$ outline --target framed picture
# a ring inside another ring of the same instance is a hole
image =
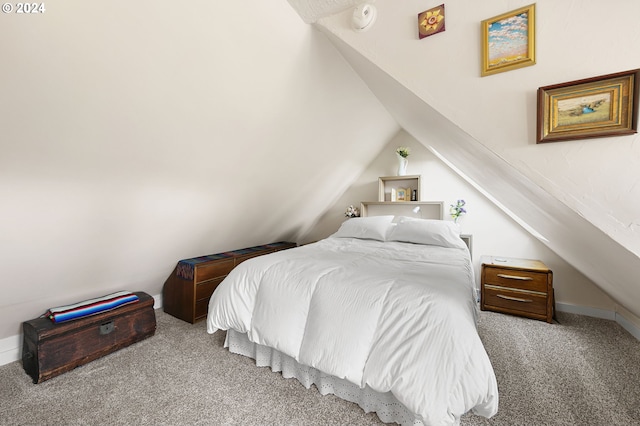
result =
[[[535,64],[535,3],[504,14],[482,21],[482,64],[481,75],[486,76]]]
[[[421,39],[445,31],[445,21],[444,4],[440,5],[418,14],[418,29],[419,39]]]
[[[537,143],[626,135],[637,133],[639,81],[640,69],[627,71],[538,88],[537,109]]]
[[[410,201],[411,197],[411,190],[408,188],[398,188],[397,191],[397,201]]]

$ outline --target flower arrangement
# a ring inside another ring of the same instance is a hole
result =
[[[403,147],[401,146],[396,149],[396,153],[400,156],[404,158],[406,158],[408,157],[410,153],[410,149],[407,147]]]
[[[450,207],[450,214],[456,223],[460,216],[461,216],[467,212],[465,208],[464,207],[466,203],[465,200],[459,199],[461,200],[457,200],[456,204],[451,204]]]
[[[359,209],[355,207],[352,205],[351,205],[346,209],[345,216],[346,217],[351,218],[355,217],[359,217],[360,215]]]

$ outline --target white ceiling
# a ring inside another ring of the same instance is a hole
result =
[[[320,18],[332,15],[345,10],[361,3],[365,3],[367,1],[357,0],[287,0],[306,23],[314,23]]]

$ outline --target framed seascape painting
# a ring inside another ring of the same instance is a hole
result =
[[[494,17],[482,21],[482,62],[481,75],[486,76],[535,64],[535,3]]]
[[[536,143],[625,135],[637,133],[639,81],[640,69],[627,71],[538,88],[537,109],[537,126]]]

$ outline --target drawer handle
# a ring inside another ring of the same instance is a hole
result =
[[[497,294],[497,297],[500,298],[508,300],[522,302],[526,303],[530,303],[534,301],[530,299],[516,298],[518,297],[507,296],[499,294]]]
[[[531,281],[534,279],[530,277],[527,277],[517,276],[502,274],[497,274],[497,276],[501,278],[517,280],[526,281]]]

